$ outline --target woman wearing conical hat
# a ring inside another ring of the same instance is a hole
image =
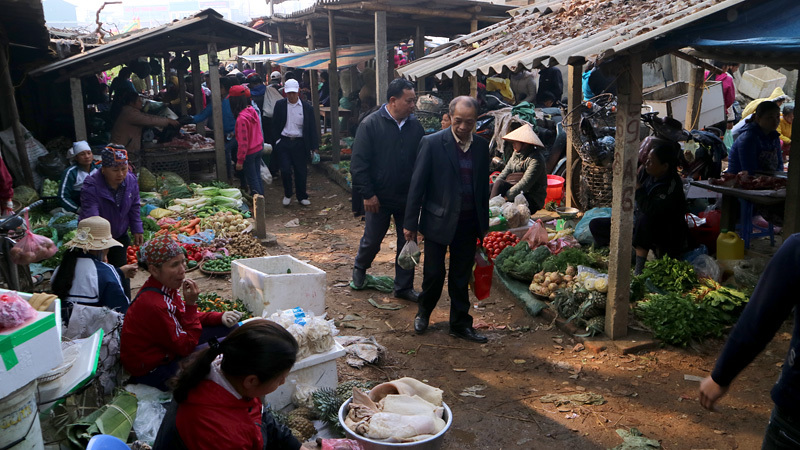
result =
[[[512,143],[514,152],[502,172],[494,182],[490,197],[503,196],[510,202],[521,192],[528,201],[530,211],[536,211],[543,208],[545,202],[547,185],[546,162],[542,151],[544,146],[529,124],[525,124],[505,135],[503,139]]]

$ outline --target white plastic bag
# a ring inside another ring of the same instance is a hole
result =
[[[269,169],[267,165],[262,161],[261,160],[260,173],[261,177],[264,184],[271,185],[273,181],[273,178]]]
[[[421,254],[420,250],[416,242],[412,240],[408,240],[400,252],[397,261],[399,266],[404,269],[409,270],[413,269],[419,263]]]
[[[706,277],[718,282],[720,281],[721,270],[719,265],[714,258],[708,255],[704,254],[698,256],[693,260],[692,264],[698,277],[702,278]]]
[[[490,208],[495,207],[502,207],[505,202],[504,198],[503,197],[498,195],[494,197],[489,200],[489,204]]]

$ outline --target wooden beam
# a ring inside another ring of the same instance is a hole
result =
[[[387,62],[390,58],[387,51],[386,18],[386,11],[376,11],[374,15],[375,17],[375,23],[374,27],[375,33],[375,45],[376,65],[375,69],[376,79],[376,92],[377,104],[380,105],[387,102],[386,93],[388,89],[388,82],[389,78]]]
[[[281,26],[277,26],[278,44],[278,53],[285,53],[284,37],[283,34]]]
[[[469,76],[469,83],[470,87],[469,95],[474,98],[477,98],[477,71],[476,74]],[[472,19],[470,23],[470,33],[475,33],[478,29],[478,23],[477,19]]]
[[[314,116],[315,132],[320,139],[320,106],[318,80],[318,71],[314,70],[310,70],[309,75],[311,91],[311,101],[314,112]],[[309,50],[315,50],[314,33],[313,27],[311,21],[307,21],[306,23],[308,47]]]
[[[688,99],[685,118],[684,128],[691,131],[698,128],[701,109],[704,83],[704,69],[701,67],[695,67],[692,71],[688,87]]]
[[[424,34],[425,30],[423,26],[419,25],[416,28],[416,33],[415,37],[414,46],[415,58],[418,59],[424,57],[424,46],[425,36]],[[425,90],[425,77],[418,77],[416,81],[417,81],[417,91],[419,92]]]
[[[24,179],[24,184],[35,189],[34,179],[25,143],[25,137],[20,122],[19,113],[17,106],[14,87],[10,72],[9,61],[5,44],[0,46],[0,70],[2,73],[2,80],[0,80],[0,97],[5,98],[4,103],[7,102],[11,125],[16,148],[20,164]],[[84,138],[79,140],[85,140],[85,121],[83,127]],[[80,80],[77,80],[79,92],[80,95]],[[83,102],[81,96],[80,107],[82,109]],[[76,123],[76,135],[78,132],[77,121]],[[79,117],[83,120],[83,114]]]
[[[413,14],[439,18],[470,20],[475,19],[475,15],[469,12],[451,11],[421,8],[422,7],[396,6],[389,5],[378,2],[363,2],[356,4],[349,3],[347,4],[323,4],[318,6],[324,9],[331,10],[350,10],[361,9],[367,11],[375,11],[405,14]],[[481,17],[481,20],[488,21],[493,21],[500,18]]]
[[[674,51],[669,53],[678,58],[682,59],[702,68],[709,71],[712,75],[715,75],[723,73],[723,70],[698,58],[680,51]]]
[[[88,135],[87,136],[85,117],[85,109],[83,101],[82,88],[80,78],[70,78],[70,87],[75,135],[76,141],[86,140]]]
[[[203,100],[204,96],[202,88],[202,72],[200,66],[199,55],[197,51],[192,51],[190,59],[191,59],[192,79],[193,94],[194,98],[192,102],[194,109],[194,114],[199,114],[203,108]],[[205,134],[202,128],[198,132],[204,136]]]
[[[243,66],[242,59],[239,57],[243,54],[243,50],[241,45],[237,47],[237,53],[236,64],[237,68],[240,72],[243,70]]]
[[[618,111],[616,125],[616,141],[614,161],[613,165],[611,235],[609,266],[609,287],[605,326],[605,332],[612,340],[627,336],[630,288],[634,206],[637,160],[640,141],[639,133],[642,98],[642,65],[638,54],[628,55],[627,69],[622,72],[618,79]]]
[[[794,233],[800,232],[800,164],[789,164],[788,172],[787,191],[785,205],[783,236],[787,237]],[[797,162],[800,161],[800,120],[795,120],[792,124],[792,131],[794,138],[791,144],[789,160]],[[795,92],[800,93],[800,78],[798,78]]]
[[[578,123],[574,123],[574,126],[565,127],[568,136],[567,140],[566,157],[566,207],[574,207],[576,203],[573,188],[577,183],[572,169],[575,162],[579,160],[579,156],[573,143],[576,142],[578,131]],[[567,110],[571,113],[577,109],[582,102],[582,65],[568,65]],[[577,115],[570,114],[570,123],[579,120]]]
[[[331,129],[331,139],[332,161],[333,165],[338,166],[340,160],[339,131],[339,113],[338,109],[339,103],[339,82],[337,57],[336,52],[337,48],[335,44],[336,40],[334,16],[334,12],[329,9],[328,14],[329,40],[332,44],[330,47],[330,61],[328,73],[329,78]]]
[[[255,228],[254,231],[255,236],[259,239],[266,239],[266,216],[265,197],[259,194],[253,194],[253,202],[254,208],[253,215]]]
[[[214,126],[214,135],[216,155],[217,175],[218,179],[225,182],[229,182],[227,170],[227,164],[225,152],[225,140],[222,117],[222,98],[220,88],[219,61],[215,43],[208,43],[208,58],[210,81],[212,112],[212,122]]]
[[[181,115],[188,115],[187,101],[186,88],[185,77],[186,73],[185,69],[179,68],[177,72],[178,80],[179,99],[180,103],[180,109]]]

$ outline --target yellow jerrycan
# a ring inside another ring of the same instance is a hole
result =
[[[739,237],[737,233],[732,231],[722,230],[717,239],[717,260],[739,260],[744,258],[744,241]]]

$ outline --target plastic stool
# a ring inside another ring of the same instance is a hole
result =
[[[750,249],[750,241],[752,238],[765,237],[769,236],[771,246],[775,246],[774,231],[774,226],[770,222],[767,228],[758,227],[753,224],[753,204],[749,201],[743,199],[739,199],[740,205],[740,216],[739,233],[744,243],[746,249]]]
[[[115,436],[100,434],[92,437],[88,443],[87,450],[131,450],[126,443]]]

